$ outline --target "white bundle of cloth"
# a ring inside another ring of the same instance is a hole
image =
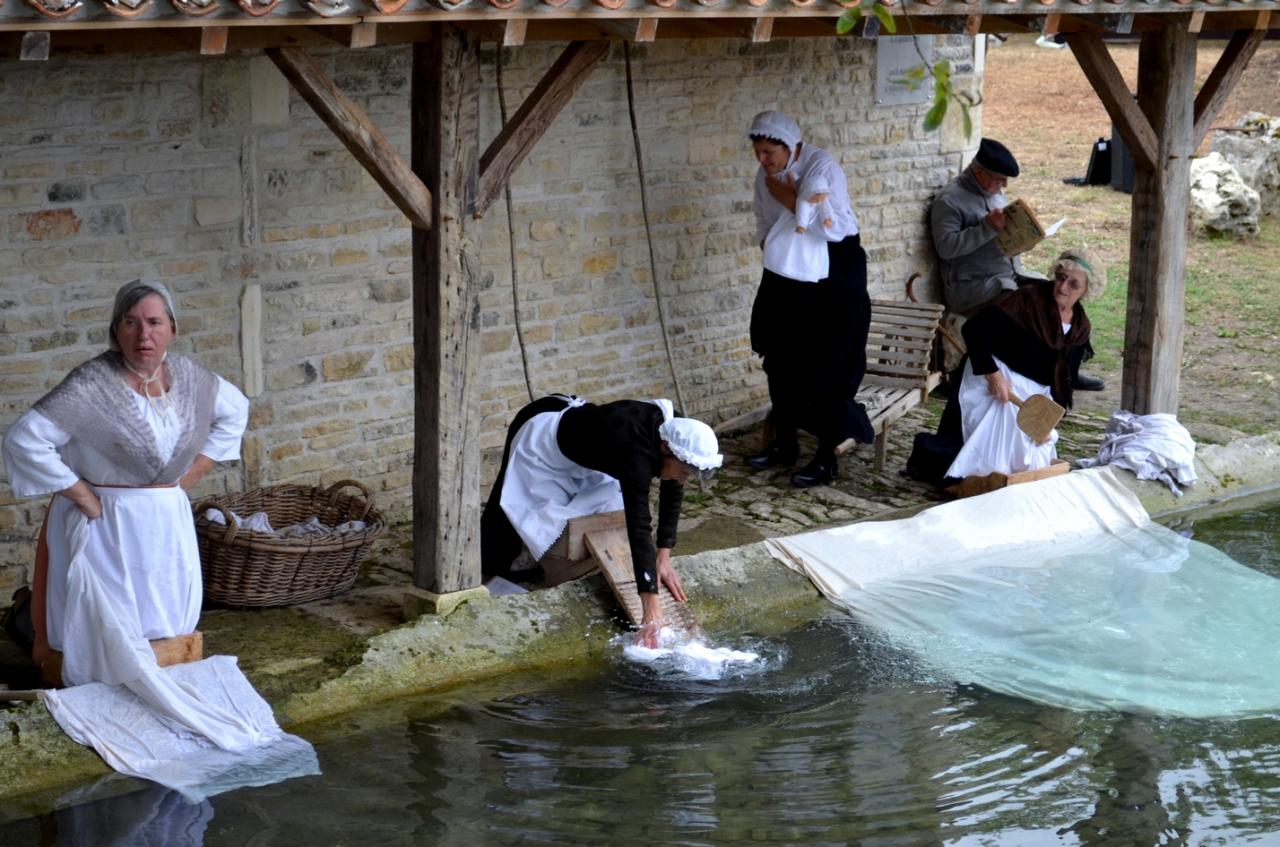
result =
[[[77,610],[64,646],[63,677],[72,687],[40,694],[55,721],[77,742],[93,747],[114,769],[176,789],[193,802],[231,788],[272,783],[284,778],[320,773],[314,750],[306,741],[281,731],[268,706],[236,666],[235,658],[220,656],[162,670],[134,614],[122,605],[117,593],[104,583],[96,561],[109,561],[118,543],[106,518],[90,522],[75,509],[68,519],[70,558],[67,585],[67,607]]]
[[[1082,468],[1110,464],[1130,470],[1141,480],[1158,480],[1166,484],[1175,496],[1182,496],[1182,488],[1192,486],[1197,479],[1194,467],[1195,443],[1186,428],[1179,423],[1174,415],[1165,413],[1139,415],[1119,409],[1110,419],[1096,459],[1081,459],[1077,462]]]
[[[1046,444],[1036,444],[1017,424],[1018,407],[1011,402],[1001,402],[989,392],[986,377],[973,374],[972,363],[967,360],[959,391],[964,444],[945,476],[958,479],[970,476],[985,476],[994,472],[1009,474],[1048,467],[1056,457],[1057,429],[1052,431]],[[1014,393],[1024,400],[1035,394],[1051,396],[1050,388],[1008,368],[999,358],[993,357],[999,371],[1009,382]]]
[[[332,527],[320,521],[319,516],[311,516],[307,520],[276,530],[271,526],[269,515],[264,511],[252,513],[248,518],[243,518],[235,512],[230,512],[233,523],[248,530],[288,538],[310,537],[334,533],[343,534],[364,530],[367,526],[366,522],[359,520],[348,521]],[[206,519],[219,525],[225,525],[226,521],[222,513],[215,509],[207,509],[205,515]]]

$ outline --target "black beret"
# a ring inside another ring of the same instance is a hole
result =
[[[974,161],[983,168],[993,173],[1010,178],[1016,178],[1019,174],[1019,166],[1012,153],[1002,144],[994,139],[982,138]]]

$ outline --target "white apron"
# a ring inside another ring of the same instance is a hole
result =
[[[1053,430],[1046,444],[1038,445],[1017,426],[1018,407],[1011,402],[1002,403],[989,393],[985,374],[981,376],[973,374],[971,362],[966,361],[964,374],[959,389],[964,445],[946,473],[946,477],[961,478],[973,475],[982,476],[995,472],[1008,474],[1047,467],[1056,457],[1057,429]],[[1039,394],[1051,397],[1051,391],[1048,387],[1010,369],[997,358],[993,358],[998,369],[1010,383],[1013,392],[1023,399]]]
[[[512,442],[500,500],[503,511],[535,559],[541,559],[562,533],[569,519],[620,510],[623,506],[621,487],[616,479],[602,472],[586,468],[570,460],[561,452],[556,438],[561,417],[568,410],[585,404],[585,399],[574,397],[563,411],[539,413],[523,425]],[[667,421],[673,417],[673,407],[669,400],[655,400]]]
[[[197,627],[202,601],[201,569],[189,498],[179,486],[163,488],[93,488],[102,502],[102,516],[87,524],[86,553],[98,581],[125,614],[136,615],[136,627],[147,640],[191,633]],[[73,552],[70,543],[70,533],[83,516],[67,497],[53,497],[47,533],[49,556],[47,616],[48,637],[52,648],[66,653],[68,645],[97,643],[101,637],[77,610],[76,599],[68,595],[69,570]],[[74,666],[63,670],[69,685],[88,681],[74,677]]]

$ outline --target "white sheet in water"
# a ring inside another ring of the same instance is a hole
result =
[[[699,679],[718,679],[729,669],[728,665],[751,663],[760,659],[757,653],[724,647],[713,647],[696,638],[689,638],[669,628],[664,628],[659,635],[659,648],[650,648],[632,643],[624,647],[623,652],[627,659],[636,663],[668,666],[691,677]]]
[[[861,524],[767,541],[770,551],[786,564],[808,575],[828,598],[919,656],[940,675],[1039,702],[1075,709],[1112,709],[1186,717],[1232,717],[1280,712],[1280,665],[1274,661],[1274,645],[1280,642],[1280,581],[1241,565],[1220,552],[1152,523],[1139,502],[1106,467],[1018,486],[939,506],[906,520]]]

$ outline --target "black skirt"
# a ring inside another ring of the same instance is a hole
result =
[[[870,321],[870,303],[867,288],[866,257],[857,234],[828,245],[829,275],[815,284],[792,280],[765,269],[752,311],[750,330],[751,349],[763,357],[764,369],[769,376],[771,400],[775,409],[831,447],[849,437],[866,444],[875,438],[864,408],[854,400],[866,371],[866,346]]]

